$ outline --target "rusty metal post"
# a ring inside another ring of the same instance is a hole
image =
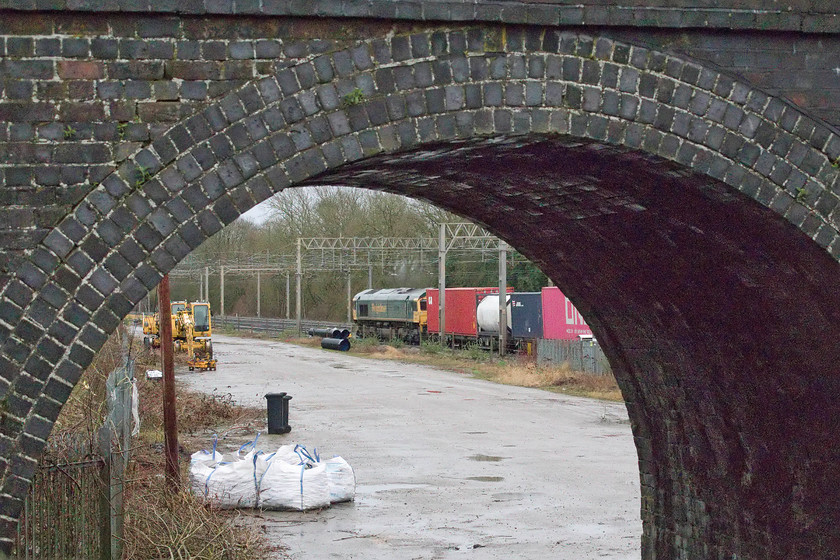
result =
[[[103,463],[100,472],[100,481],[101,485],[99,511],[100,515],[98,520],[100,531],[99,535],[100,555],[99,560],[112,560],[112,548],[113,544],[112,533],[111,485],[111,440],[112,436],[110,426],[106,424],[100,428],[98,435],[100,449],[103,459]]]
[[[178,445],[174,374],[172,326],[170,298],[169,276],[165,275],[158,286],[161,346],[163,370],[163,415],[165,440],[166,478],[171,487],[180,487],[180,474],[178,460]]]

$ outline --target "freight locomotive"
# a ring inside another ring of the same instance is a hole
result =
[[[400,339],[415,345],[428,336],[437,336],[440,331],[439,310],[439,290],[435,288],[397,288],[393,289],[369,289],[356,294],[353,299],[353,318],[358,336],[377,336],[383,339]],[[569,340],[591,335],[591,331],[577,310],[557,287],[547,287],[538,292],[515,292],[509,288],[506,295],[508,340],[515,346],[521,346],[537,339],[554,339]],[[495,287],[446,288],[444,333],[458,344],[475,343],[487,345],[499,335],[499,289]]]
[[[400,339],[413,344],[419,344],[421,337],[427,334],[427,306],[426,289],[396,288],[390,289],[366,290],[355,295],[353,299],[353,319],[359,336],[377,336],[384,339]]]

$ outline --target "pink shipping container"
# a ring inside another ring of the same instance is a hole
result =
[[[498,294],[498,287],[485,287],[481,288],[447,288],[445,305],[446,313],[446,333],[464,336],[477,336],[477,322],[476,309],[478,300],[481,295],[492,294]],[[428,332],[433,333],[439,332],[439,289],[429,288],[426,293],[427,297],[427,324]]]
[[[579,335],[592,335],[591,331],[578,311],[557,287],[547,287],[542,289],[543,323],[543,338],[548,339],[573,340],[578,339]]]

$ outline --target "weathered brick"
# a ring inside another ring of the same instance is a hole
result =
[[[104,63],[97,61],[57,61],[57,68],[58,76],[62,79],[68,80],[69,79],[92,80],[100,79],[105,76]]]

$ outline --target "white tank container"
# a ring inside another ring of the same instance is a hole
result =
[[[499,296],[495,294],[485,296],[479,303],[477,307],[477,320],[479,333],[499,333]],[[507,309],[507,328],[511,329],[511,317],[510,296],[506,295]]]

